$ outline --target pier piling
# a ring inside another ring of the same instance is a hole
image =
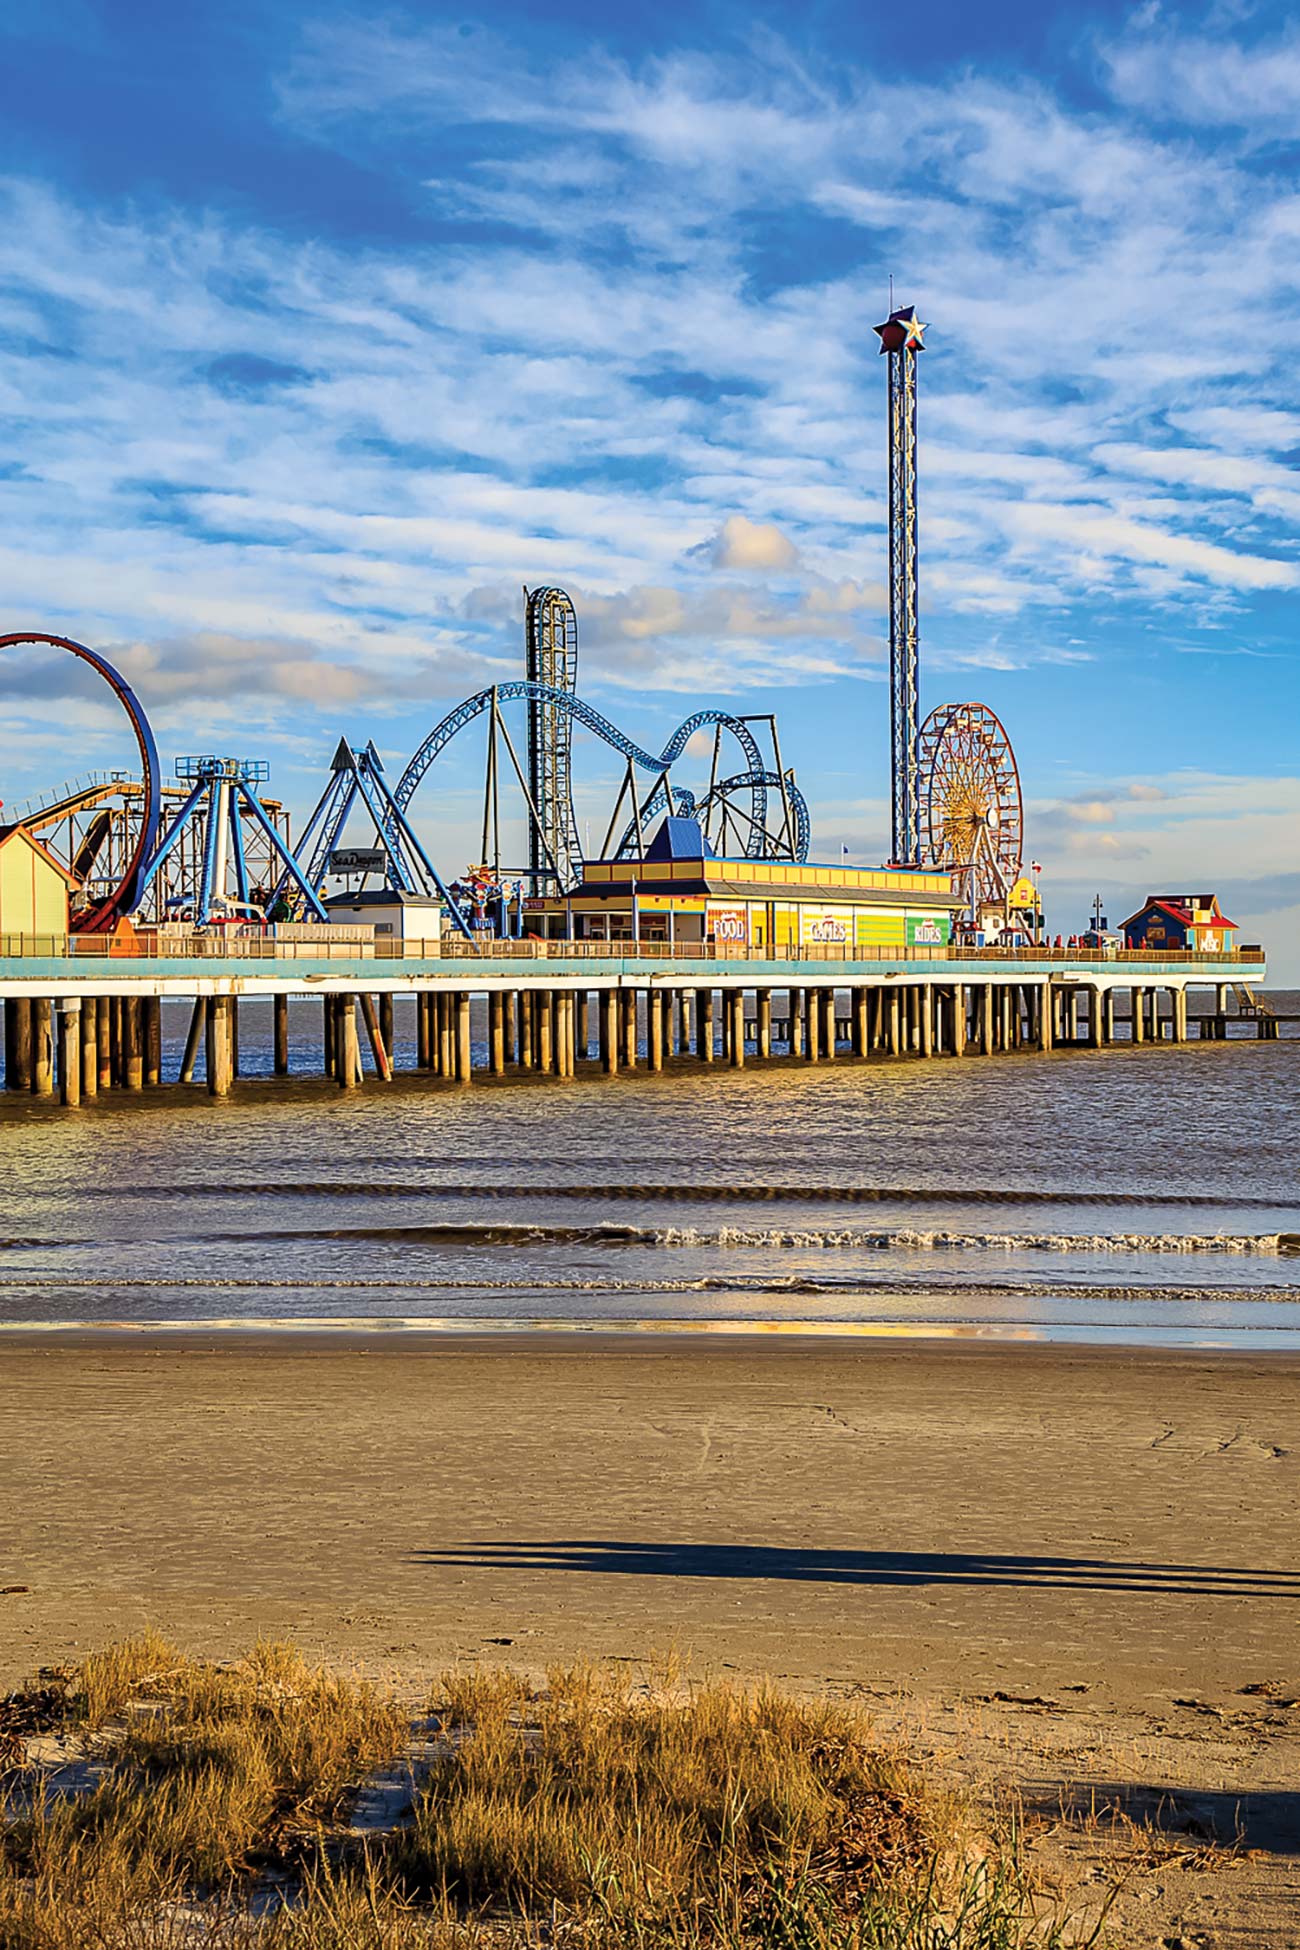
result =
[[[156,1087],[162,1083],[162,1010],[161,999],[155,995],[143,999],[143,1080],[146,1087]]]
[[[341,1088],[351,1090],[357,1086],[360,1074],[360,1056],[357,1026],[356,995],[349,994],[340,998],[336,1024],[336,1044],[335,1059],[337,1080]]]
[[[52,1004],[48,999],[40,998],[31,1003],[32,1040],[31,1091],[36,1096],[52,1096],[54,1091],[52,1024]]]
[[[714,991],[709,988],[696,991],[696,1030],[697,1054],[700,1060],[707,1063],[713,1063],[715,1059],[715,1004]]]
[[[82,1005],[79,998],[67,998],[60,1003],[59,1012],[60,1049],[59,1054],[60,1088],[61,1101],[64,1105],[75,1106],[81,1102],[82,1049],[81,1026]]]
[[[6,1081],[9,1089],[30,1092],[32,1087],[33,1043],[32,1004],[25,998],[15,998],[6,1003]]]
[[[553,992],[549,990],[540,990],[535,998],[535,1009],[537,1025],[537,1067],[543,1075],[550,1073],[554,1066],[554,1027]]]
[[[209,1004],[203,997],[195,999],[192,1011],[178,1079],[181,1084],[191,1084],[196,1068],[200,1041],[204,1035]]]
[[[220,1097],[228,1095],[232,1084],[231,1014],[230,997],[217,996],[209,999],[207,1014],[207,1050],[206,1054],[207,1084],[209,1094]]]
[[[97,1004],[95,998],[84,998],[81,1004],[79,1015],[79,1029],[81,1040],[81,1067],[80,1086],[83,1099],[97,1096],[98,1078],[97,1028],[98,1014]]]
[[[390,1056],[382,1032],[380,1015],[377,1010],[374,995],[364,992],[360,998],[362,1015],[376,1075],[381,1081],[388,1082],[392,1080],[392,1068]]]
[[[660,989],[651,989],[647,1003],[647,1063],[649,1068],[656,1072],[662,1069],[664,1060],[663,1037],[664,996]]]
[[[736,988],[728,993],[729,1047],[729,1063],[732,1068],[743,1068],[745,1061],[745,1030],[744,995],[742,989]]]
[[[144,1078],[144,1057],[142,1027],[142,1006],[140,998],[128,997],[124,999],[123,1022],[124,1046],[124,1084],[131,1093],[142,1089]]]

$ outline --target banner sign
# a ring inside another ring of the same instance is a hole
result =
[[[328,857],[328,871],[338,874],[384,872],[388,858],[382,849],[354,849],[334,849]]]
[[[906,923],[906,941],[908,945],[927,946],[944,946],[950,938],[951,921],[947,915],[941,916],[908,916]]]
[[[846,908],[823,910],[800,909],[800,943],[805,947],[849,944],[853,937],[853,911]]]
[[[748,909],[744,906],[724,907],[709,905],[706,914],[706,931],[716,942],[737,945],[748,945],[750,937]]]

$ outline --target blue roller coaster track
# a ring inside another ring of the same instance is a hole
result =
[[[674,812],[681,817],[706,821],[709,810],[735,793],[760,786],[786,796],[793,830],[791,858],[799,862],[806,862],[811,841],[810,814],[804,797],[792,780],[770,770],[739,774],[717,782],[709,792],[699,797],[686,788],[666,785],[663,779],[656,784],[641,811],[640,826],[633,820],[625,830],[613,857],[622,859],[636,856],[649,821],[668,810],[667,793],[671,789]],[[755,857],[751,844],[747,849],[748,857]]]
[[[486,689],[462,701],[434,728],[410,760],[393,794],[397,805],[404,813],[424,776],[448,744],[465,726],[496,704],[525,700],[547,704],[567,713],[642,770],[658,775],[661,789],[666,775],[697,729],[718,725],[734,735],[749,762],[747,771],[724,784],[750,790],[750,832],[746,846],[747,857],[764,858],[769,845],[765,829],[768,789],[781,784],[778,777],[764,768],[761,752],[748,724],[726,712],[707,708],[690,715],[677,729],[658,756],[639,747],[591,705],[571,693],[522,679]],[[572,801],[564,809],[569,854],[575,861],[583,858]],[[800,795],[793,793],[801,845],[798,858],[806,859],[808,840],[807,810]]]

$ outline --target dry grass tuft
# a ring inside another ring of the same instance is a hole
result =
[[[359,1839],[338,1826],[356,1786],[404,1752],[410,1729],[393,1699],[310,1663],[289,1646],[263,1645],[230,1666],[192,1660],[152,1633],[101,1653],[21,1694],[27,1719],[58,1725],[101,1771],[98,1786],[64,1799],[42,1789],[39,1768],[19,1765],[0,1804],[0,1950],[559,1950],[1017,1950],[1066,1944],[1006,1852],[969,1865],[961,1858],[955,1809],[874,1741],[859,1709],[722,1683],[685,1688],[670,1665],[632,1688],[614,1671],[589,1664],[551,1671],[541,1691],[510,1671],[480,1668],[445,1676],[434,1703],[441,1734],[407,1826]]]
[[[102,1777],[93,1791],[79,1798],[46,1796],[36,1788],[10,1793],[0,1867],[38,1884],[56,1874],[117,1889],[137,1879],[160,1888],[216,1889],[248,1873],[338,1815],[357,1785],[404,1750],[409,1725],[397,1705],[371,1687],[312,1665],[289,1647],[259,1645],[247,1659],[227,1667],[187,1659],[153,1634],[89,1658],[66,1682],[70,1722],[83,1728]]]
[[[158,1697],[174,1688],[176,1679],[192,1670],[190,1662],[159,1634],[150,1628],[135,1638],[112,1644],[67,1673],[67,1691],[70,1716],[93,1729],[122,1714],[133,1700]]]
[[[401,1867],[413,1884],[469,1907],[493,1903],[528,1912],[554,1904],[620,1921],[741,1915],[753,1906],[762,1875],[801,1876],[845,1904],[889,1872],[922,1858],[927,1849],[922,1794],[895,1757],[874,1746],[862,1715],[850,1705],[796,1701],[767,1686],[751,1690],[716,1681],[682,1695],[655,1690],[640,1698],[608,1671],[585,1666],[549,1673],[546,1691],[534,1697],[511,1673],[448,1674],[433,1707],[449,1737],[416,1802],[413,1828],[402,1850]]]

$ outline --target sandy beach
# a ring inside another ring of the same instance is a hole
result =
[[[502,1658],[529,1667],[585,1656],[637,1661],[675,1648],[691,1664],[874,1697],[881,1716],[970,1774],[993,1773],[1032,1793],[1178,1790],[1216,1835],[1245,1815],[1266,1863],[1236,1867],[1222,1902],[1294,1889],[1300,1817],[1300,1358],[1062,1347],[664,1338],[302,1334],[279,1337],[195,1333],[8,1336],[4,1343],[0,1684],[150,1622],[195,1650],[225,1655],[260,1634],[291,1636],[308,1650],[396,1675],[412,1690],[448,1661]]]
[[[148,1621],[210,1649],[255,1632],[289,1632],[341,1655],[429,1666],[505,1640],[532,1662],[581,1654],[641,1657],[674,1644],[694,1658],[814,1683],[1044,1692],[1083,1683],[1130,1707],[1189,1692],[1213,1696],[1280,1672],[1296,1655],[1300,1594],[1300,1359],[1057,1348],[610,1338],[563,1343],[556,1338],[148,1335],[5,1337],[0,1527],[10,1547],[3,1624],[4,1672]]]

